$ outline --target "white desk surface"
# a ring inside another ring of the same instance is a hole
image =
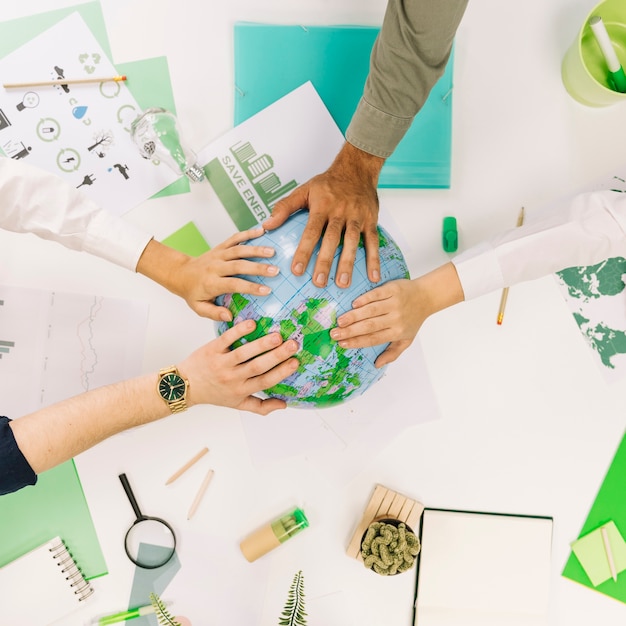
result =
[[[238,553],[237,542],[247,533],[292,503],[304,503],[317,528],[334,544],[334,560],[304,571],[312,587],[331,570],[342,572],[344,588],[337,615],[316,614],[316,601],[308,603],[309,623],[409,626],[413,574],[393,585],[350,562],[343,551],[376,482],[420,499],[427,506],[552,515],[554,519],[553,578],[550,625],[624,624],[626,606],[561,577],[571,541],[577,537],[624,430],[625,381],[605,384],[552,276],[512,288],[503,327],[495,325],[500,292],[452,308],[427,321],[419,335],[442,417],[406,431],[372,459],[361,460],[350,483],[332,482],[311,469],[303,456],[256,469],[250,462],[238,412],[206,406],[108,441],[98,494],[88,494],[111,575],[98,580],[93,603],[62,624],[81,624],[86,617],[118,610],[127,603],[133,569],[122,552],[122,536],[132,516],[116,476],[126,470],[144,510],[167,518],[178,530],[181,541],[207,533],[222,537],[234,567],[251,568]],[[458,218],[461,250],[514,225],[520,205],[530,212],[599,178],[623,164],[626,141],[625,106],[590,109],[572,100],[562,87],[559,63],[594,2],[590,0],[529,0],[523,4],[472,0],[457,35],[454,76],[452,185],[449,190],[380,190],[380,199],[414,246],[408,260],[414,276],[447,261],[439,243],[442,217],[453,214]],[[232,28],[236,20],[297,24],[381,24],[385,0],[310,0],[304,3],[269,0],[217,2],[154,0],[101,0],[116,63],[167,54],[179,119],[191,144],[200,149],[232,126],[233,95]],[[213,336],[213,323],[196,317],[183,303],[149,281],[94,258],[80,257],[54,244],[0,232],[0,283],[144,299],[151,304],[143,369],[150,372],[179,359]],[[186,195],[146,202],[126,216],[162,238],[191,219],[210,232],[202,185]],[[162,479],[206,443],[216,474],[200,512],[188,523],[185,514],[198,482],[190,479],[167,492]],[[284,570],[284,597],[301,555],[316,538],[313,527],[269,556],[274,576]],[[64,0],[32,0],[28,3],[3,3],[3,20],[75,3]],[[219,563],[185,563],[177,576],[187,576],[192,586],[195,573],[221,567]],[[386,610],[374,591],[407,601]],[[421,400],[405,389],[404,410],[417,411]],[[269,568],[263,564],[253,574],[254,583],[265,587]],[[278,610],[265,615],[259,606],[259,625],[275,625]],[[176,336],[166,331],[174,319],[181,326]],[[221,623],[228,623],[228,606],[223,606]],[[184,606],[175,603],[174,611],[184,615]]]

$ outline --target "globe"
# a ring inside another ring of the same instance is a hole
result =
[[[392,238],[382,227],[378,227],[381,268],[381,279],[379,283],[371,283],[367,277],[365,251],[362,243],[358,248],[350,287],[342,289],[336,286],[334,279],[341,248],[335,252],[327,287],[319,288],[312,283],[312,275],[315,255],[319,250],[319,243],[303,276],[294,276],[291,271],[292,260],[308,219],[308,211],[299,211],[291,216],[282,226],[255,239],[251,243],[258,246],[268,246],[275,249],[275,255],[270,262],[281,269],[277,277],[245,277],[268,286],[273,290],[267,297],[236,293],[226,294],[217,298],[216,303],[229,309],[234,317],[232,322],[218,322],[216,331],[221,334],[234,324],[249,319],[256,320],[256,329],[232,347],[272,332],[280,332],[284,340],[294,338],[301,348],[296,355],[300,365],[293,374],[278,384],[264,391],[266,396],[285,400],[288,406],[300,408],[322,408],[332,406],[361,395],[383,376],[385,368],[375,368],[375,360],[388,344],[358,349],[344,349],[331,339],[330,330],[335,326],[338,316],[352,309],[352,303],[358,296],[387,281],[409,277],[407,266],[401,251]],[[252,259],[264,262],[268,259]]]

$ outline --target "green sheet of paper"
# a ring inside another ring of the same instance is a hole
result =
[[[81,569],[86,578],[90,579],[107,574],[107,568],[77,472],[73,461],[69,461],[39,475],[37,485],[26,487],[17,492],[0,497],[0,535],[4,538],[0,545],[0,568],[57,535],[62,538]]]
[[[99,1],[87,3],[20,18],[0,23],[0,59],[45,31],[72,13],[78,12],[111,60],[112,56],[104,19]],[[141,109],[153,106],[159,106],[176,113],[167,64],[165,57],[159,57],[115,65],[120,73],[128,76],[126,84]],[[190,191],[188,178],[182,177],[153,196],[158,197],[173,195]]]
[[[196,226],[193,222],[189,222],[166,238],[162,240],[162,243],[174,249],[194,257],[198,256],[210,250],[210,247]]]
[[[602,535],[602,526],[572,543],[572,550],[582,565],[593,585],[597,586],[612,577],[610,566]],[[615,523],[612,521],[604,525],[617,575],[626,568],[626,545]]]
[[[603,525],[613,521],[618,529],[623,533],[626,528],[626,457],[626,436],[624,436],[617,450],[578,538],[584,536]],[[626,575],[618,576],[617,583],[610,578],[595,586],[576,555],[572,553],[566,563],[562,575],[567,578],[626,603]]]
[[[336,123],[344,134],[360,99],[369,69],[370,52],[380,28],[365,26],[300,26],[277,25],[242,22],[235,24],[235,111],[234,120],[237,125],[310,79]],[[427,101],[393,154],[385,163],[379,179],[379,187],[446,188],[450,186],[452,115],[452,82],[453,60],[451,56],[444,74],[433,88]]]

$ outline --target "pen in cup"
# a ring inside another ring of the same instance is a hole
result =
[[[614,91],[622,93],[626,93],[626,76],[614,48],[603,21],[599,15],[595,15],[590,18],[588,23],[599,47],[607,66],[609,82]]]

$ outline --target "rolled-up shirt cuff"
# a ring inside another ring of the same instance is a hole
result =
[[[602,191],[582,194],[562,200],[554,205],[542,216],[529,220],[521,227],[507,231],[462,253],[453,259],[466,299],[474,298],[499,288],[534,279],[574,266],[594,265],[608,258],[626,256],[626,195],[612,191]]]
[[[385,159],[391,155],[410,127],[414,117],[399,117],[383,112],[370,104],[362,97],[346,131],[346,140],[356,147],[368,153]]]
[[[504,280],[496,252],[491,242],[483,242],[456,256],[452,261],[456,269],[464,294],[465,300],[471,299],[503,287]]]
[[[121,218],[105,211],[100,209],[93,217],[89,224],[83,245],[83,250],[131,270],[136,271],[137,264],[146,246],[153,237]]]

